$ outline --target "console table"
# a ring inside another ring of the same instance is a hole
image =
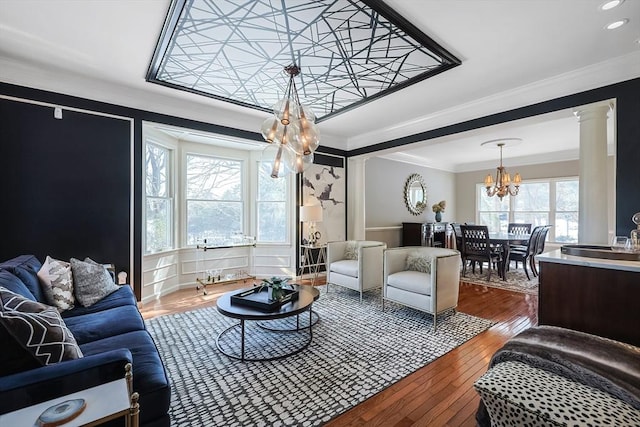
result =
[[[425,223],[418,223],[402,222],[402,246],[425,246],[450,247],[447,243],[447,232],[448,222],[439,222],[433,223],[429,222]]]

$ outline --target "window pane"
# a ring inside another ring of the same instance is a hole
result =
[[[168,160],[169,150],[149,143],[147,143],[146,148],[146,196],[166,197],[168,194]]]
[[[555,216],[555,222],[554,226],[555,234],[555,241],[557,242],[578,243],[578,212],[570,212],[562,213],[558,212]]]
[[[287,179],[273,179],[270,175],[271,172],[268,164],[261,162],[259,164],[258,191],[258,201],[285,201],[286,199]]]
[[[490,232],[506,232],[508,227],[508,213],[488,212],[483,212],[479,214],[479,224],[487,226]]]
[[[514,212],[514,222],[519,223],[528,223],[532,225],[532,229],[536,226],[548,224],[548,218],[549,214],[546,212]]]
[[[260,202],[257,207],[258,211],[257,213],[258,217],[257,240],[261,242],[268,242],[281,243],[287,241],[287,223],[286,202]],[[272,181],[284,181],[280,179]]]
[[[156,199],[147,197],[146,202],[146,245],[145,252],[148,253],[169,249],[172,245],[171,232],[171,204],[169,200],[165,199]]]
[[[242,214],[243,206],[242,202],[195,201],[187,201],[187,244],[194,245],[204,238],[210,238],[214,240],[221,237],[228,237],[234,234],[243,232],[242,221]]]
[[[242,165],[241,161],[214,158],[201,156],[187,155],[187,199],[193,199],[216,200],[228,200],[242,201]]]
[[[579,181],[561,181],[556,183],[556,211],[573,211],[577,212],[579,210],[578,206],[579,194]]]
[[[505,196],[502,200],[496,196],[491,197],[487,196],[486,190],[484,187],[478,186],[478,196],[479,204],[478,211],[502,211],[509,212],[509,195]]]
[[[541,182],[539,183],[525,183],[521,184],[518,195],[514,199],[514,211],[549,211],[549,182]]]

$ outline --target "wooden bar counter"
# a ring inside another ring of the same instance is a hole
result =
[[[640,262],[575,256],[565,254],[558,250],[536,256],[540,266],[538,312],[538,324],[559,326],[589,333],[640,346]]]

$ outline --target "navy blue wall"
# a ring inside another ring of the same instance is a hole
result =
[[[128,266],[136,285],[136,293],[140,296],[142,257],[142,121],[149,121],[261,141],[260,133],[246,131],[24,87],[0,83],[0,95],[32,100],[132,118],[134,122],[133,171],[130,160],[131,152],[128,122],[66,111],[62,121],[54,121],[51,107],[18,107],[23,103],[7,100],[0,101],[0,157],[4,165],[0,168],[0,180],[2,184],[3,230],[0,260],[26,253],[57,256],[93,256],[99,260],[113,260],[120,266]],[[640,211],[640,82],[639,78],[440,128],[347,152],[321,146],[319,152],[341,156],[353,156],[518,119],[613,98],[617,99],[617,135],[616,234],[627,235],[634,226],[630,219],[633,213]],[[50,196],[54,189],[64,185],[80,190],[82,196],[76,200],[68,192],[64,203],[44,209],[37,199],[57,204]],[[130,190],[133,178],[134,227],[133,236],[129,233]],[[65,147],[70,156],[56,156],[57,165],[50,165],[53,155],[50,151],[54,146]],[[133,242],[134,266],[129,266],[131,238]],[[55,178],[56,168],[64,173]],[[62,124],[64,131],[55,130]],[[82,227],[74,231],[74,225]]]

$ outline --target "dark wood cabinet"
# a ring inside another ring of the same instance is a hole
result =
[[[640,272],[549,262],[540,262],[538,313],[539,325],[553,325],[585,332],[640,346]]]
[[[422,223],[402,222],[402,246],[422,246]]]

